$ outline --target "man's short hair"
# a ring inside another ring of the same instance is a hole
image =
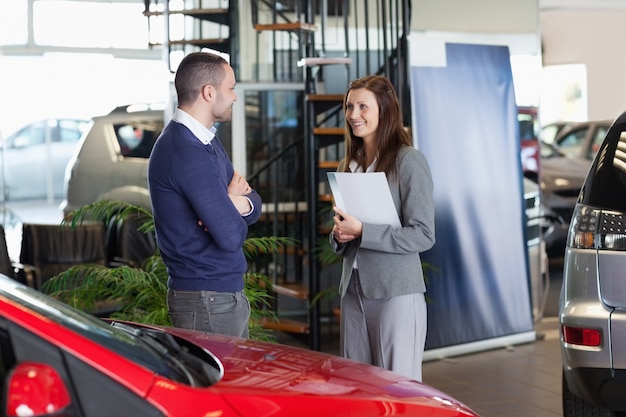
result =
[[[226,75],[225,66],[230,64],[222,57],[213,53],[201,52],[193,52],[184,57],[179,66],[175,76],[175,86],[177,93],[179,106],[193,103],[197,98],[203,86],[210,85],[217,87],[221,84]]]

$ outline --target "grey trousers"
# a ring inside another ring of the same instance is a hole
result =
[[[229,293],[210,291],[179,291],[168,289],[167,300],[169,314],[174,326],[188,329],[247,338],[249,337],[248,321],[250,316],[250,303],[243,292]]]
[[[340,350],[343,356],[350,359],[378,366],[418,381],[422,381],[422,366],[427,324],[427,313],[424,293],[410,294],[384,299],[366,299],[362,293],[357,272],[353,272],[347,292],[341,301],[340,338]]]

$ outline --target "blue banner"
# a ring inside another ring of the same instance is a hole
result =
[[[525,332],[534,331],[531,301],[528,279],[523,195],[516,105],[508,47],[441,43],[445,48],[444,63],[436,66],[411,65],[413,129],[416,146],[427,156],[432,171],[435,189],[436,219],[436,245],[423,255],[423,261],[434,269],[427,270],[428,326],[426,349],[456,345]]]

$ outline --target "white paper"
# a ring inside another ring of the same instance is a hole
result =
[[[348,214],[357,218],[363,223],[378,224],[388,224],[395,227],[401,226],[386,178],[385,173],[381,172],[365,173],[331,172],[327,172],[328,179],[336,206]]]

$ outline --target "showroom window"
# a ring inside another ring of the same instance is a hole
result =
[[[32,31],[32,43],[39,45],[73,47],[112,48],[131,48],[148,49],[147,21],[143,14],[144,4],[139,1],[134,2],[124,1],[119,2],[46,0],[32,0],[32,29],[29,23],[28,6],[29,0],[13,0],[0,2],[0,38],[3,45],[15,45],[31,43],[28,38],[29,31]],[[60,26],[70,30],[59,30]]]

